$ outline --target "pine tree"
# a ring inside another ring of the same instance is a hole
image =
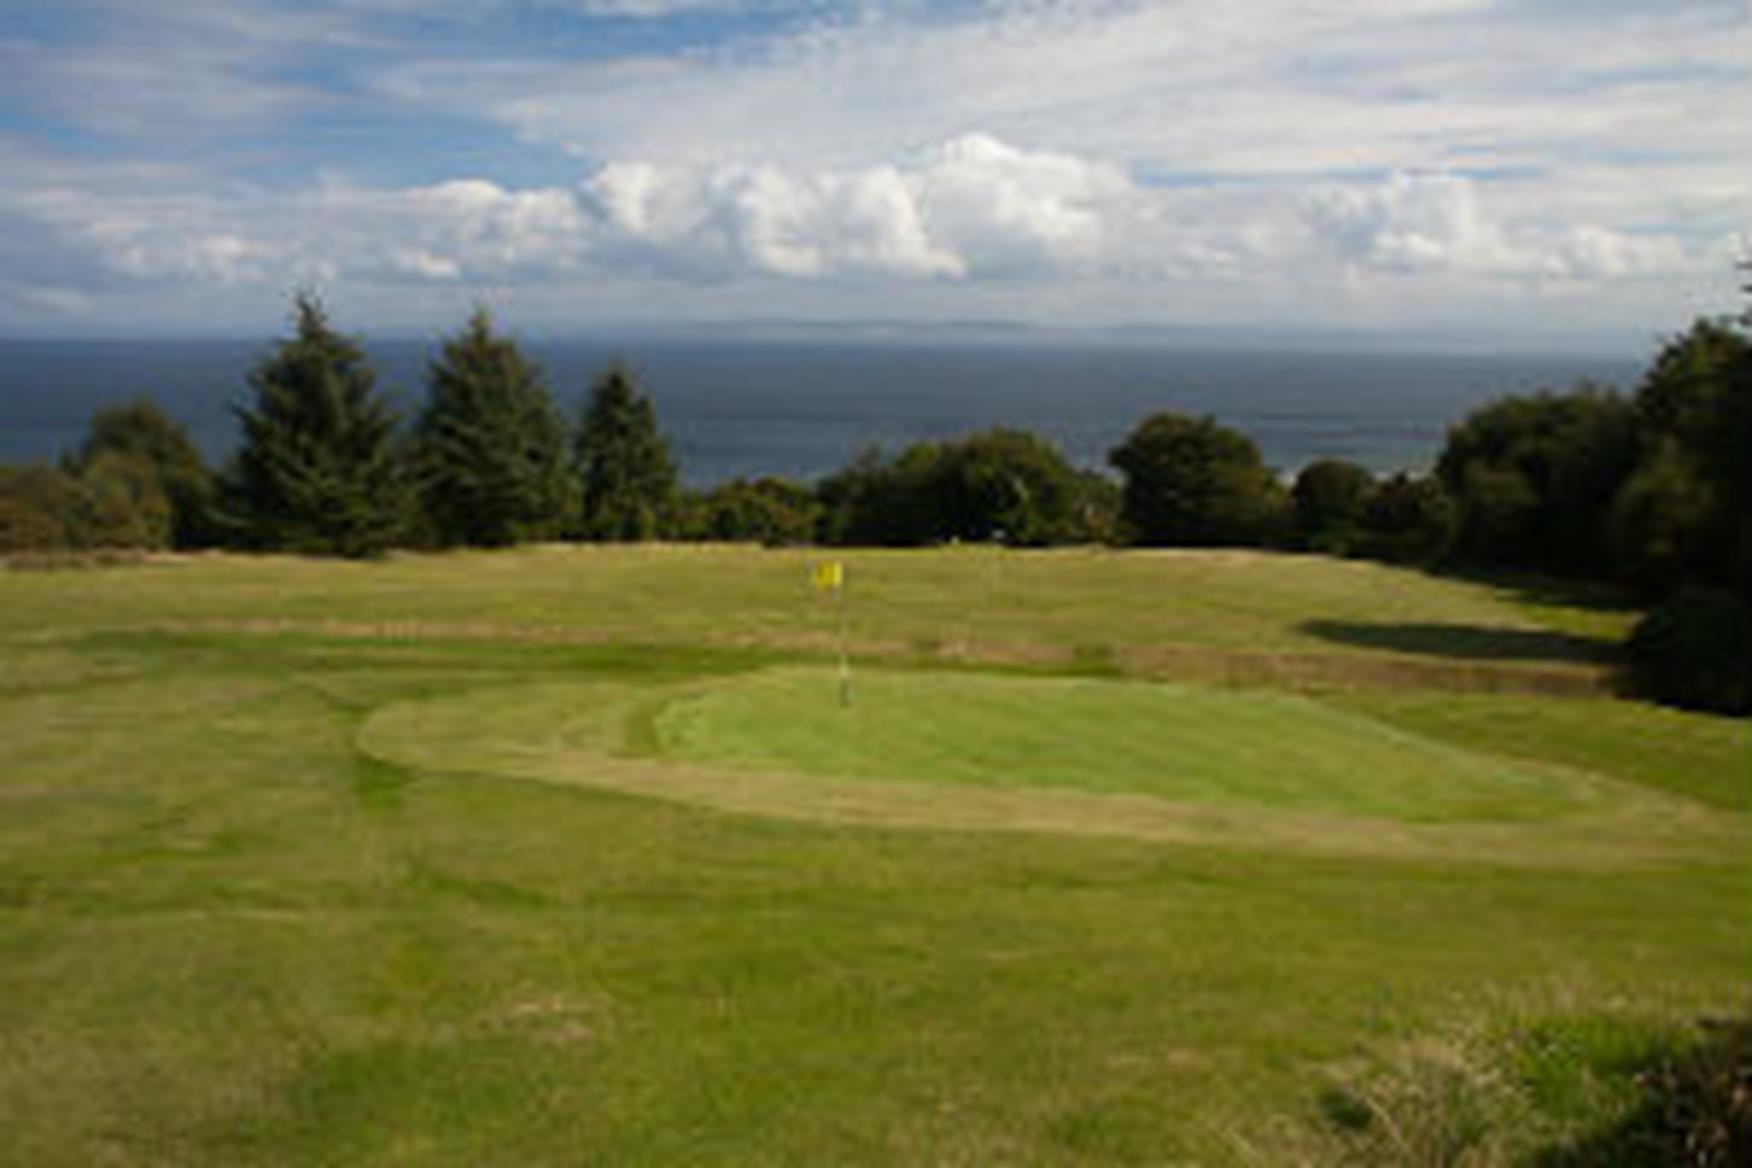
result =
[[[459,335],[447,341],[429,373],[430,397],[415,427],[414,461],[424,513],[440,543],[497,547],[561,534],[574,508],[575,495],[566,446],[566,427],[554,406],[539,369],[525,359],[514,342],[494,335],[489,314],[479,309]]]
[[[360,347],[332,330],[319,300],[304,292],[295,301],[296,335],[281,342],[250,374],[255,406],[237,409],[243,441],[223,484],[225,518],[245,547],[359,557],[377,554],[391,546],[405,527],[408,494],[395,446],[395,416],[374,391],[374,376]]]
[[[647,540],[659,534],[674,502],[677,475],[666,443],[658,432],[653,407],[624,368],[616,365],[597,380],[587,404],[577,442],[578,461],[583,478],[582,530],[587,539],[614,541]]]

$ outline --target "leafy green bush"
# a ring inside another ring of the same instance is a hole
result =
[[[1615,504],[1612,549],[1618,573],[1652,591],[1685,579],[1744,591],[1752,585],[1752,415],[1752,339],[1730,323],[1702,320],[1663,347],[1639,388],[1634,402],[1639,446],[1638,469]]]
[[[101,468],[105,460],[119,456],[150,469],[156,488],[135,482],[133,492],[160,493],[169,512],[169,541],[179,548],[212,546],[220,537],[213,518],[215,481],[184,426],[167,415],[150,397],[142,395],[130,401],[96,410],[89,422],[86,440],[68,463],[69,469],[90,479],[107,477]],[[140,478],[137,468],[128,477]],[[148,500],[155,509],[157,500]]]
[[[1533,1162],[1540,1168],[1638,1168],[1645,1165],[1671,1165],[1689,1168],[1747,1168],[1752,1165],[1752,1018],[1701,1023],[1696,1032],[1662,1044],[1631,1069],[1635,1091],[1632,1104],[1617,1121],[1542,1150]]]
[[[1456,526],[1454,506],[1438,479],[1399,473],[1379,482],[1364,501],[1354,550],[1364,556],[1395,563],[1429,565],[1441,561],[1448,553]]]
[[[1654,700],[1687,708],[1739,715],[1752,712],[1752,607],[1728,592],[1687,587],[1648,613],[1632,632],[1628,645],[1633,683],[1638,692]]]
[[[1139,544],[1162,546],[1248,546],[1271,542],[1279,533],[1287,507],[1284,488],[1263,464],[1257,445],[1246,435],[1217,423],[1212,417],[1195,418],[1165,411],[1142,420],[1122,444],[1110,451],[1109,462],[1124,475],[1123,518]]]
[[[1636,461],[1635,412],[1620,394],[1584,382],[1569,392],[1505,397],[1477,410],[1450,429],[1435,472],[1458,505],[1457,550],[1475,563],[1533,568],[1571,574],[1593,574],[1605,569],[1607,557],[1600,538],[1608,508]]]
[[[1364,509],[1376,485],[1373,476],[1362,466],[1342,459],[1324,458],[1310,463],[1299,472],[1291,491],[1291,509],[1295,541],[1300,546],[1313,551],[1342,555],[1351,553],[1359,544],[1359,531]]]
[[[736,542],[757,542],[769,547],[807,544],[813,539],[821,506],[807,487],[782,479],[769,477],[756,480],[737,479],[683,500],[680,533],[683,538]]]
[[[819,485],[818,494],[824,510],[820,535],[823,543],[916,546],[947,541],[998,542],[1029,547],[1100,540],[1111,534],[1116,506],[1112,484],[1098,476],[1074,471],[1052,443],[1025,431],[999,428],[948,441],[917,443],[891,459],[871,450]]]
[[[0,468],[0,553],[79,552],[97,549],[158,549],[170,544],[172,511],[155,468],[141,458],[104,450],[78,472],[39,464]]]

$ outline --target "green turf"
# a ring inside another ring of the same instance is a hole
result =
[[[1175,801],[1317,810],[1412,820],[1537,818],[1575,808],[1582,800],[1572,783],[1416,735],[1293,694],[1126,682],[873,670],[858,673],[850,706],[840,706],[835,673],[820,668],[766,671],[669,702],[655,716],[656,750],[682,760],[810,774],[922,782],[1140,793]]]
[[[1412,732],[1521,759],[1542,760],[1620,777],[1652,788],[1670,791],[1718,808],[1752,811],[1752,723],[1629,702],[1539,701],[1497,695],[1363,692],[1337,696],[1330,700]]]
[[[932,552],[834,551],[846,564],[846,624],[854,643],[922,650],[1030,647],[1098,655],[1157,644],[1236,650],[1437,656],[1458,646],[1511,661],[1587,660],[1608,650],[1616,631],[1562,606],[1549,588],[1448,580],[1371,563],[1258,552],[998,551],[963,547]],[[810,588],[810,566],[829,552],[657,546],[624,548],[583,547],[396,557],[382,563],[350,564],[267,557],[244,560],[214,557],[94,571],[10,573],[0,630],[129,629],[145,623],[269,621],[394,623],[408,630],[511,627],[646,643],[832,641],[838,611]]]
[[[1669,715],[1633,704],[1368,693],[1298,696],[1186,690],[1219,714],[1315,731],[1363,725],[1363,749],[1448,749],[1519,774],[1587,772],[1588,787],[1628,784],[1730,826],[1662,859],[1586,866],[1397,859],[1054,832],[852,826],[641,797],[635,789],[521,780],[511,746],[577,767],[693,765],[613,756],[657,744],[618,736],[684,694],[745,694],[818,660],[785,639],[815,618],[798,554],[634,549],[419,558],[369,565],[222,558],[82,573],[0,573],[0,1164],[1248,1164],[1295,1162],[1325,1089],[1362,1060],[1420,1044],[1480,1015],[1688,1018],[1742,1008],[1752,996],[1743,724]],[[1147,639],[1308,649],[1304,620],[1498,629],[1507,648],[1536,624],[1490,587],[1296,557],[924,554],[853,558],[854,586],[893,581],[895,596],[864,595],[865,635],[908,645],[980,612],[973,634],[1016,637],[1062,647]],[[596,639],[585,645],[421,638],[422,625],[562,624]],[[1042,685],[1109,693],[1087,682],[924,672],[917,677],[953,692]],[[407,621],[378,639],[197,623]],[[1535,838],[1585,820],[1561,815],[1511,826]],[[560,718],[541,703],[557,694],[580,700]],[[373,736],[417,731],[390,752]]]

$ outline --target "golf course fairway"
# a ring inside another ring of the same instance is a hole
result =
[[[0,571],[0,1164],[85,1165],[1038,1165],[1339,1166],[1441,1163],[1483,1166],[1646,1162],[1597,1156],[1642,1109],[1667,1057],[1705,1049],[1752,1005],[1752,791],[1748,724],[1610,697],[1614,652],[1632,616],[1593,597],[1317,557],[1255,552],[844,552],[851,702],[840,704],[837,615],[810,586],[819,551],[648,545],[394,556],[375,564],[233,555],[167,557],[85,571]]]

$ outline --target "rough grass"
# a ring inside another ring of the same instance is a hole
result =
[[[1535,831],[1515,864],[1477,861],[1461,850],[1282,849],[1266,812],[1235,808],[1227,838],[1009,830],[780,817],[642,796],[669,762],[603,756],[597,715],[770,667],[789,652],[763,636],[814,621],[798,558],[745,551],[638,550],[420,558],[374,565],[211,559],[84,572],[0,574],[0,1163],[34,1164],[918,1164],[1271,1163],[1285,1124],[1313,1124],[1334,1068],[1417,1041],[1505,1000],[1559,992],[1571,1008],[1681,1018],[1744,1006],[1752,963],[1743,808],[1729,796],[1745,759],[1711,730],[1672,732],[1675,760],[1612,745],[1667,732],[1639,706],[1523,699],[1527,726],[1493,742],[1486,715],[1455,721],[1321,702],[1477,753],[1581,771],[1732,830],[1675,832],[1657,854],[1622,837],[1583,869],[1550,862],[1569,817],[1518,824],[1416,824],[1434,831]],[[1125,636],[1311,648],[1302,619],[1364,621],[1402,587],[1395,623],[1539,624],[1489,587],[1287,557],[1015,557],[946,553],[853,560],[853,582],[891,570],[898,596],[869,602],[867,635],[896,640],[945,635],[957,613],[987,612],[985,575],[1017,569],[1029,599],[990,603],[1020,641],[1039,601],[1043,644],[1120,647]],[[164,631],[209,619],[563,625],[597,637],[583,645]],[[374,751],[371,736],[400,719],[476,709],[474,694],[506,694],[500,726],[522,709],[511,695],[542,690],[616,694],[524,739],[520,763],[475,726],[435,724],[404,753]],[[521,781],[497,769],[556,757],[621,785]],[[1142,798],[872,781],[882,792]],[[1161,615],[1169,595],[1213,624]]]
[[[808,566],[827,555],[846,562],[848,634],[855,643],[930,650],[1035,649],[1104,653],[1150,645],[1188,645],[1256,652],[1291,651],[1438,656],[1457,639],[1528,637],[1563,621],[1545,593],[1493,582],[1447,580],[1367,562],[1256,552],[999,551],[966,547],[931,552],[752,550],[746,547],[554,547],[495,553],[406,555],[367,565],[281,558],[192,557],[96,571],[10,574],[3,586],[23,627],[69,629],[136,627],[146,622],[351,622],[420,630],[516,628],[592,636],[605,641],[747,643],[833,637],[838,611],[810,588]],[[1612,644],[1612,630],[1595,629],[1533,642],[1565,659],[1587,658]],[[1392,643],[1396,628],[1438,630],[1437,642]],[[1388,630],[1376,643],[1345,638],[1357,629]]]

